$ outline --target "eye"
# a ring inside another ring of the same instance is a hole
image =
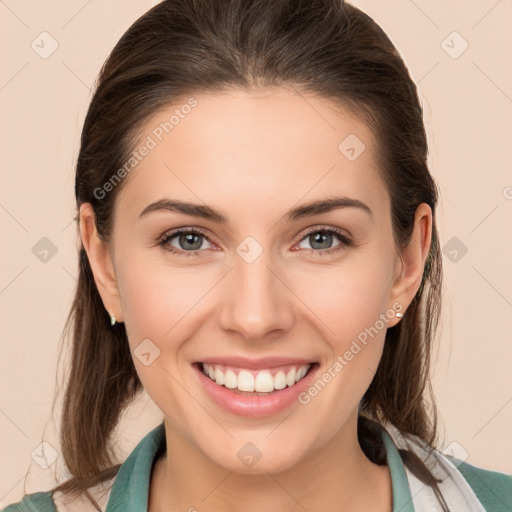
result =
[[[165,234],[159,243],[164,249],[179,256],[198,256],[203,248],[203,243],[205,240],[211,244],[207,235],[201,230],[197,228],[181,228]],[[307,240],[312,246],[312,253],[319,256],[330,254],[344,249],[352,245],[352,241],[343,232],[338,229],[330,227],[323,227],[311,230],[305,234],[299,243],[295,247],[300,247],[301,243]],[[337,238],[341,242],[333,247],[327,247],[332,244],[333,238]],[[170,242],[175,240],[176,245]]]
[[[196,256],[201,250],[204,240],[209,240],[205,233],[196,228],[182,228],[165,234],[158,244],[163,247],[163,248],[179,256]],[[171,240],[176,239],[178,246],[171,244]]]
[[[324,256],[344,249],[352,244],[351,239],[338,229],[330,227],[317,228],[306,233],[297,246],[300,246],[302,242],[307,241],[311,244],[313,253],[316,256]],[[338,238],[341,242],[333,247],[330,247],[334,238]]]

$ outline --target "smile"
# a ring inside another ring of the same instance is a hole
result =
[[[258,371],[238,368],[222,365],[201,363],[203,372],[206,375],[217,384],[236,391],[266,395],[276,390],[280,390],[294,385],[300,380],[305,377],[312,364],[301,365],[303,366],[291,365]]]
[[[237,416],[256,417],[264,417],[274,415],[291,407],[298,401],[298,396],[310,386],[320,367],[316,361],[305,364],[291,364],[256,370],[219,364],[196,362],[192,366],[199,381],[200,386],[207,400],[226,411]]]

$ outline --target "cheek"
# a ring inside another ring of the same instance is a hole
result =
[[[316,324],[320,321],[327,327],[326,338],[331,339],[333,344],[340,343],[340,350],[349,338],[351,339],[364,329],[373,325],[379,317],[390,307],[389,296],[391,289],[390,275],[392,266],[383,255],[380,259],[377,254],[373,257],[348,260],[336,266],[318,267],[314,273],[303,272],[300,278],[291,276],[291,282],[296,283],[294,291],[307,305],[313,315],[317,317]]]
[[[187,352],[190,340],[196,335],[198,327],[211,306],[208,293],[214,286],[218,276],[213,273],[201,272],[194,268],[172,267],[145,255],[132,253],[130,257],[120,262],[119,286],[126,330],[131,353],[137,373],[145,389],[162,410],[180,410],[180,396],[183,392],[181,386],[177,385],[175,377],[189,374],[191,370],[189,364],[191,356]]]
[[[181,387],[176,384],[175,376],[180,374],[179,362],[182,344],[194,334],[189,320],[195,311],[194,306],[205,292],[196,289],[196,284],[190,282],[193,277],[187,276],[187,272],[171,269],[146,257],[139,257],[133,254],[121,262],[118,281],[126,330],[131,353],[137,373],[146,392],[162,411],[181,411],[180,397],[183,392]]]
[[[132,256],[120,262],[120,272],[119,287],[126,326],[131,336],[130,343],[134,343],[141,338],[153,338],[167,344],[176,336],[176,331],[182,329],[187,324],[186,319],[196,311],[194,307],[200,306],[201,299],[210,286],[205,276],[190,268],[172,268],[162,263],[162,259],[155,259],[142,254]]]
[[[392,253],[381,250],[376,246],[353,257],[348,257],[337,266],[319,266],[314,276],[303,273],[302,279],[293,281],[300,284],[296,291],[298,296],[303,297],[311,313],[310,318],[321,331],[329,356],[324,362],[325,373],[319,376],[319,381],[312,393],[322,394],[322,399],[318,401],[312,396],[303,398],[307,403],[309,399],[316,402],[315,407],[325,408],[325,415],[329,410],[335,411],[342,416],[349,410],[355,408],[370,384],[376,371],[382,354],[388,322],[393,318],[394,313],[389,302],[389,294],[391,289]]]
[[[349,414],[356,410],[363,396],[373,379],[381,358],[388,323],[394,313],[389,309],[387,303],[388,281],[381,276],[379,282],[380,271],[373,266],[370,272],[340,272],[337,280],[331,272],[325,282],[325,286],[311,287],[308,304],[322,322],[316,321],[316,325],[321,326],[324,346],[329,354],[323,362],[324,370],[300,399],[301,403],[312,408],[312,416],[323,420],[323,428],[333,436],[339,428],[339,423],[347,420]],[[316,284],[320,286],[323,282],[317,274]]]

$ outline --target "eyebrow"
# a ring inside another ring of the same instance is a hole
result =
[[[288,210],[284,215],[284,221],[289,222],[298,220],[329,212],[336,209],[345,208],[358,208],[367,213],[373,220],[373,213],[369,206],[360,200],[346,197],[331,197],[306,203]],[[228,224],[228,219],[221,212],[207,205],[197,204],[174,199],[162,199],[148,205],[139,215],[139,220],[151,213],[159,211],[169,211],[176,212],[213,221],[222,224]]]

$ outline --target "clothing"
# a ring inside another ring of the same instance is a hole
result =
[[[512,475],[487,470],[473,466],[457,458],[443,455],[436,450],[432,451],[420,440],[415,443],[408,442],[393,426],[382,426],[382,433],[386,454],[386,458],[392,478],[393,512],[444,512],[432,489],[416,478],[404,464],[398,452],[399,447],[411,449],[424,460],[436,477],[444,479],[438,484],[451,512],[512,512]],[[105,512],[147,512],[147,506],[150,476],[154,464],[159,456],[166,448],[164,423],[162,422],[142,439],[121,466],[116,476],[104,485],[97,488],[91,493]],[[88,501],[84,499],[66,503],[61,494],[48,491],[25,495],[21,502],[6,507],[2,512],[92,512],[97,509]],[[427,459],[428,452],[432,456]]]

